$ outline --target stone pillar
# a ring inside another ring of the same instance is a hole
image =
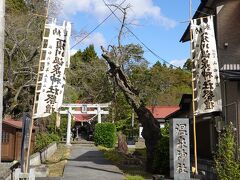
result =
[[[59,129],[60,128],[61,116],[59,112],[57,112],[56,115],[56,128]]]
[[[99,106],[97,107],[98,119],[98,123],[101,123],[101,107]]]
[[[72,109],[73,108],[69,107],[68,114],[68,119],[67,128],[67,132],[66,145],[71,146],[71,113]]]
[[[189,119],[185,118],[176,118],[171,120],[170,121],[170,174],[171,178],[174,178],[174,180],[190,180],[190,157],[189,130]]]
[[[143,138],[142,135],[143,127],[141,126],[139,126],[139,138]]]

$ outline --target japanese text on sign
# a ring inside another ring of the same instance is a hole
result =
[[[192,45],[192,57],[194,64],[195,74],[194,72],[195,79],[196,89],[195,93],[197,98],[195,100],[197,103],[196,114],[200,114],[207,113],[215,111],[221,111],[222,109],[221,93],[220,86],[219,70],[215,38],[213,23],[213,16],[206,17],[208,18],[197,20],[192,20],[191,22],[192,36],[193,34]]]

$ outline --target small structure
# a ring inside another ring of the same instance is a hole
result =
[[[4,119],[3,123],[2,138],[2,161],[7,161],[20,160],[21,147],[22,131],[22,120],[14,120],[10,118],[6,118],[8,119]],[[34,137],[35,135],[35,128],[33,128],[33,134],[32,138],[31,147],[33,147],[35,139]]]
[[[200,116],[197,117],[197,121],[198,120],[196,125],[197,129],[198,155],[199,159],[203,159],[212,160],[214,151],[216,150],[217,136],[217,132],[215,131],[219,129],[222,128],[217,126],[222,126],[216,123],[220,121],[216,118],[219,118],[218,114],[214,113],[210,113],[212,114],[207,114]],[[182,98],[179,105],[180,109],[174,113],[168,116],[167,119],[178,118],[189,118],[190,120],[190,140],[191,144],[193,144],[193,139],[192,118],[193,118],[192,111],[192,95],[190,94],[183,94]],[[194,151],[193,147],[191,146],[190,150],[192,154]]]
[[[153,115],[155,119],[157,119],[160,125],[160,127],[164,127],[165,122],[166,124],[167,118],[167,117],[176,112],[181,108],[178,106],[147,106],[147,109],[149,109]]]
[[[151,113],[152,113],[154,117],[159,123],[160,128],[163,128],[165,124],[169,120],[168,117],[175,113],[179,111],[180,107],[178,106],[147,106],[147,109],[149,109]],[[142,138],[141,132],[142,134],[143,127],[140,126],[139,129],[139,137]]]
[[[101,115],[108,114],[109,114],[109,111],[107,110],[103,110],[109,107],[110,103],[106,103],[104,104],[63,104],[61,107],[61,111],[60,109],[59,114],[67,114],[68,116],[67,133],[66,145],[71,145],[70,141],[71,137],[71,124],[72,116],[81,114],[82,116],[83,114],[90,115],[97,115],[98,123],[101,123]]]

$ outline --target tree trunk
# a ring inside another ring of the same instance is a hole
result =
[[[117,57],[111,55],[113,54],[107,51],[102,47],[103,54],[102,55],[109,65],[109,72],[108,70],[109,75],[113,78],[124,94],[129,104],[131,105],[138,116],[138,121],[142,124],[143,128],[143,130],[142,135],[145,140],[145,143],[147,151],[147,159],[146,170],[150,173],[152,169],[152,165],[154,157],[154,152],[158,141],[161,137],[160,129],[158,125],[157,121],[152,114],[147,108],[143,106],[143,104],[140,99],[138,91],[134,88],[128,78],[125,74],[122,69],[118,64]]]
[[[152,166],[154,157],[154,153],[156,146],[158,142],[161,137],[160,129],[157,121],[153,116],[151,112],[145,107],[142,106],[134,111],[137,113],[139,121],[142,125],[143,126],[143,130],[142,135],[145,140],[145,142],[147,153],[147,161],[146,168],[148,172],[151,172],[152,170]]]

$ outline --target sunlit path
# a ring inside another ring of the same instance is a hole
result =
[[[124,178],[123,174],[122,173],[116,166],[112,165],[110,161],[109,161],[105,159],[104,160],[103,153],[98,150],[94,145],[88,144],[74,144],[71,148],[71,155],[65,167],[63,177],[62,179],[65,180],[79,179],[84,180],[123,180]]]

